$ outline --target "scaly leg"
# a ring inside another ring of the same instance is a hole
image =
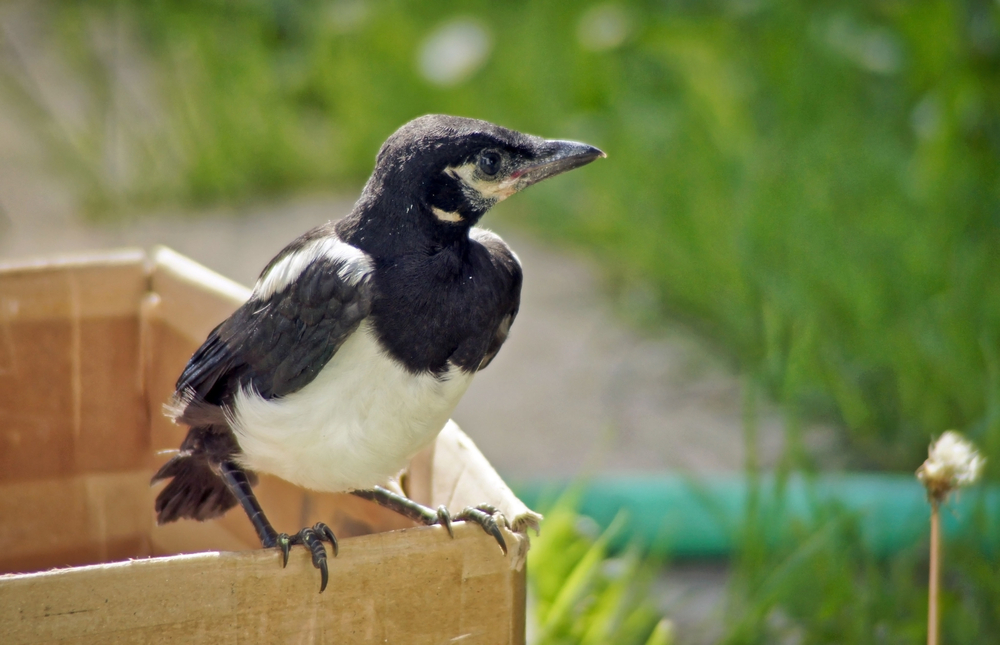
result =
[[[283,555],[283,567],[287,565],[290,547],[300,543],[310,550],[313,564],[321,573],[321,593],[327,587],[328,577],[327,552],[322,542],[325,540],[331,543],[335,557],[340,550],[336,537],[328,526],[321,522],[310,528],[306,527],[293,536],[283,533],[277,533],[266,517],[255,496],[246,473],[235,463],[226,460],[214,468],[237,499],[249,518],[265,548],[280,548]]]
[[[471,521],[476,523],[495,539],[505,555],[507,554],[507,547],[496,518],[504,519],[495,507],[487,504],[466,508],[453,518],[445,506],[439,506],[437,510],[432,509],[382,487],[377,486],[369,490],[355,490],[350,492],[354,495],[374,502],[379,505],[394,511],[414,521],[427,525],[441,524],[453,537],[452,521]]]

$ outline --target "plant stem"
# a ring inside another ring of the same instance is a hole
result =
[[[930,550],[928,627],[928,645],[939,645],[939,609],[938,604],[940,569],[940,531],[939,502],[935,499],[931,500],[931,527]]]

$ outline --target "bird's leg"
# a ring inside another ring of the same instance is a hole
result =
[[[215,468],[227,487],[234,495],[247,515],[255,529],[263,546],[268,549],[278,546],[279,535],[267,519],[254,494],[249,479],[244,471],[232,462],[224,461]]]
[[[412,520],[429,526],[439,524],[445,527],[453,538],[452,521],[471,521],[476,523],[495,539],[505,555],[508,550],[498,522],[498,518],[503,522],[504,518],[495,507],[487,504],[466,508],[453,518],[445,506],[439,506],[436,510],[420,504],[406,497],[379,486],[375,486],[371,489],[351,491],[353,495],[372,501],[379,505],[396,512]]]
[[[249,480],[245,472],[233,462],[225,461],[216,466],[217,472],[237,499],[249,518],[265,548],[280,547],[283,557],[283,567],[287,565],[290,547],[299,543],[305,546],[311,551],[313,565],[321,572],[321,592],[327,587],[328,578],[327,554],[322,542],[325,540],[331,543],[335,557],[340,550],[336,537],[328,526],[321,522],[312,527],[303,528],[297,534],[290,536],[285,533],[278,533],[267,519],[254,494]]]

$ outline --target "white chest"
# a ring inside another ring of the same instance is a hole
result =
[[[320,491],[343,491],[381,485],[400,471],[412,456],[438,435],[474,376],[454,368],[444,379],[409,373],[381,350],[367,324],[363,325],[349,338],[312,382],[294,394],[268,401],[251,392],[240,392],[235,400],[233,426],[243,452],[242,463],[254,471],[270,473],[298,485]]]

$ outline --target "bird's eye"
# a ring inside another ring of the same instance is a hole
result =
[[[481,171],[488,176],[494,176],[499,172],[501,163],[501,156],[497,153],[492,151],[488,151],[481,154],[478,164]]]

